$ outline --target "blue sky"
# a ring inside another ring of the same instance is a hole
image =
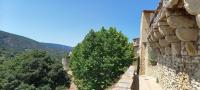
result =
[[[89,31],[91,29],[99,30],[102,26],[107,27],[111,27],[109,26],[116,27],[120,31],[121,31],[128,37],[131,42],[132,38],[139,37],[140,21],[140,17],[142,10],[148,9],[155,9],[158,5],[159,0],[0,0],[0,30],[9,32],[20,35],[42,42],[54,43],[66,45],[73,46],[82,41],[84,37]]]

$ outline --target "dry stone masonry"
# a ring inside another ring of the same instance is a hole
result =
[[[145,38],[145,36],[147,40],[146,44],[147,44],[145,48],[141,46],[139,50],[145,51],[147,51],[143,49],[148,49],[150,48],[155,51],[158,57],[157,58],[158,63],[156,66],[156,77],[161,86],[166,90],[200,90],[200,0],[161,0],[161,3],[160,3],[158,8],[152,14],[154,15],[149,16],[149,18],[144,17],[145,19],[149,19],[148,26],[148,30],[141,29],[143,33],[146,32],[148,36],[141,35],[140,39],[141,38]],[[148,55],[146,54],[141,53],[139,57],[149,57],[144,55]],[[142,58],[140,62],[141,63],[148,62],[148,60],[143,60],[143,58]],[[141,41],[140,45],[144,45],[143,41]],[[145,28],[142,25],[141,28]],[[142,70],[143,66],[140,66]]]

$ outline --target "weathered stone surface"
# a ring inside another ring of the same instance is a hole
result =
[[[163,7],[168,8],[172,8],[176,5],[177,5],[179,0],[164,0],[164,2]]]
[[[187,11],[188,12],[193,15],[195,15],[200,14],[200,0],[184,0],[184,4],[185,8]]]
[[[181,28],[177,28],[176,30],[176,34],[178,38],[182,41],[196,41],[198,38],[198,30],[194,29]]]
[[[162,36],[164,36],[174,34],[174,29],[168,26],[159,26],[159,29],[158,29]]]
[[[180,41],[177,37],[176,35],[169,35],[171,36],[166,36],[165,38],[168,42],[172,43],[176,42],[180,42]]]
[[[199,13],[196,17],[196,21],[199,28],[200,28],[200,15]]]
[[[158,28],[156,28],[152,30],[154,31],[152,32],[157,32],[158,30]]]
[[[157,23],[153,23],[153,29],[157,29],[158,28],[158,24]]]
[[[163,46],[161,49],[160,47],[160,51],[163,56],[165,53],[165,48]]]
[[[158,22],[158,26],[163,26],[167,25],[168,27],[168,23],[166,22]]]
[[[151,42],[149,43],[153,42],[150,38],[146,39],[149,41],[147,42]]]
[[[166,11],[166,9],[161,9],[160,13],[158,14],[160,14],[159,21],[165,21],[166,17],[166,13],[165,15]]]
[[[196,22],[192,17],[186,16],[169,16],[167,19],[167,21],[170,27],[175,28],[190,28],[195,27],[196,23]]]
[[[155,77],[158,79],[159,83],[163,88],[165,90],[200,90],[200,77],[199,79],[200,73],[200,31],[199,33],[200,27],[200,13],[193,15],[189,14],[185,9],[183,5],[184,0],[179,0],[178,4],[177,4],[171,8],[160,7],[154,12],[158,13],[155,18],[150,18],[154,16],[152,16],[148,17],[149,13],[147,15],[146,19],[153,19],[152,24],[150,24],[151,32],[148,32],[148,30],[146,30],[148,34],[152,32],[156,32],[158,30],[162,37],[160,38],[160,36],[156,34],[158,33],[153,33],[154,38],[157,38],[164,39],[170,44],[168,45],[163,42],[159,41],[155,41],[151,44],[147,44],[147,48],[141,48],[146,51],[144,52],[146,53],[141,53],[141,57],[142,56],[144,55],[145,59],[140,59],[145,61],[144,62],[148,64],[148,63],[146,59],[149,59],[149,54],[151,53],[156,54],[156,58],[157,62],[156,66],[145,65],[147,69],[146,68],[145,74],[148,75]],[[148,52],[152,49],[155,52]],[[169,2],[169,0],[163,0],[161,1],[165,1]],[[153,67],[155,71],[151,71]],[[197,25],[198,23],[199,28],[198,30]],[[189,0],[192,2],[195,0]],[[198,4],[198,7],[200,7],[200,4]],[[167,10],[164,13],[163,10]],[[151,48],[148,47],[151,46]],[[184,74],[181,73],[186,73]]]
[[[179,16],[188,15],[190,14],[186,13],[184,9],[179,9],[181,8],[177,9],[167,9],[165,15],[166,13],[166,17],[173,16]]]
[[[154,42],[158,41],[158,39],[154,37],[153,33],[150,37],[153,42],[154,40]]]
[[[173,56],[174,55],[180,55],[181,51],[181,47],[180,43],[171,43],[171,48]]]
[[[155,31],[154,33],[154,37],[158,39],[160,39],[162,37],[159,31]]]
[[[158,42],[155,42],[153,45],[153,47],[158,48],[160,48],[160,46]]]
[[[169,46],[167,47],[165,47],[165,54],[167,55],[171,55],[171,47]]]
[[[197,49],[194,45],[193,42],[186,42],[185,45],[186,49],[188,53],[188,55],[193,56],[197,55]]]
[[[161,47],[165,47],[169,45],[170,43],[164,39],[159,39],[159,44]]]

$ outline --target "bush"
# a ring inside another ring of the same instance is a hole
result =
[[[66,74],[62,67],[61,61],[59,61],[54,58],[50,56],[44,51],[34,50],[30,50],[16,56],[11,60],[7,60],[2,64],[0,64],[0,88],[4,90],[54,90],[58,87],[62,86],[69,87],[70,83],[70,79],[69,78]]]
[[[156,53],[153,49],[149,48],[148,54],[149,54],[148,58],[149,57],[150,64],[153,66],[156,66],[157,64],[157,57]]]
[[[121,32],[117,32],[115,28],[111,28],[107,30],[103,28],[100,31],[96,32],[92,30],[88,33],[82,42],[82,43],[78,44],[73,50],[70,61],[70,67],[73,73],[74,79],[75,77],[75,82],[80,90],[102,90],[113,83],[127,68],[131,63],[132,65],[132,52],[130,44],[128,43],[128,39]]]

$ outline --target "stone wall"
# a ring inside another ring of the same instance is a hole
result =
[[[155,51],[158,57],[157,58],[158,63],[156,66],[152,67],[153,66],[148,66],[149,69],[146,69],[148,73],[145,74],[150,75],[151,75],[157,78],[159,82],[165,90],[200,90],[200,30],[200,0],[162,0],[157,10],[155,10],[154,15],[154,16],[150,21],[149,26],[149,30],[145,32],[148,33],[147,38],[147,45]],[[148,54],[141,54],[142,57],[147,57]],[[146,51],[148,51],[147,48],[141,48],[141,50]],[[146,66],[140,66],[142,67],[140,68],[144,67]]]

